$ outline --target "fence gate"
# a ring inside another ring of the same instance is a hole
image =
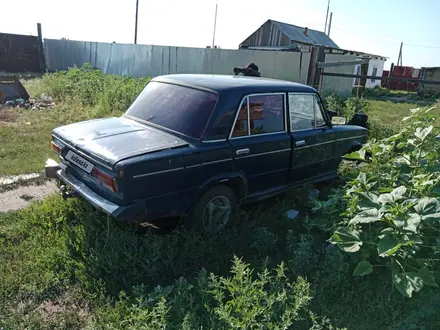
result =
[[[41,72],[40,58],[39,54],[38,37],[32,36],[10,34],[0,33],[0,71],[11,73],[26,72]]]

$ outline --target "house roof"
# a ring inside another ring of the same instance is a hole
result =
[[[313,44],[331,47],[334,48],[339,48],[336,43],[331,40],[324,32],[319,31],[308,28],[307,37],[304,33],[305,28],[294,25],[273,20],[270,20],[273,24],[279,28],[283,34],[285,34],[291,41],[295,41],[303,43]]]

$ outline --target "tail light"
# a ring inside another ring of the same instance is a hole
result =
[[[92,173],[97,179],[101,184],[101,185],[110,190],[113,192],[116,192],[117,190],[116,181],[115,183],[115,178],[107,174],[102,172],[99,170],[95,168],[92,171]]]
[[[57,153],[58,155],[61,151],[61,147],[56,144],[52,141],[51,141],[50,145],[51,149]]]

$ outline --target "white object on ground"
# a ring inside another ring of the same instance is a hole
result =
[[[300,212],[296,210],[292,209],[289,210],[285,213],[286,217],[290,219],[294,219],[298,216]]]

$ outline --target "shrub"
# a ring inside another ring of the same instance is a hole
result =
[[[310,286],[302,277],[293,282],[287,278],[282,264],[272,272],[266,270],[254,276],[252,269],[238,258],[234,258],[231,277],[223,277],[212,274],[208,276],[205,270],[201,271],[194,285],[181,278],[175,281],[173,285],[165,287],[158,286],[152,292],[148,293],[144,286],[137,286],[130,297],[122,293],[115,308],[105,308],[99,311],[95,327],[105,326],[110,329],[247,329],[285,329],[292,326],[296,322],[300,320],[300,314],[304,312],[311,298],[310,293]]]
[[[398,127],[387,124],[382,123],[379,121],[375,119],[369,119],[368,123],[367,121],[368,128],[370,132],[370,138],[375,138],[373,139],[380,140],[386,138],[395,134],[398,133],[399,128]]]
[[[114,75],[107,75],[87,63],[82,66],[72,68],[67,71],[63,71],[47,74],[36,82],[30,83],[28,88],[32,96],[39,97],[41,93],[51,96],[58,101],[69,103],[75,102],[83,106],[96,107],[94,116],[102,116],[125,111],[131,104],[143,88],[150,78],[132,78],[127,76],[123,77]]]
[[[370,105],[368,101],[364,98],[350,97],[344,100],[335,94],[331,94],[325,98],[326,108],[330,110],[338,112],[338,116],[341,116],[348,120],[355,114],[360,113],[365,113],[368,109]]]
[[[421,290],[423,286],[437,286],[431,270],[434,265],[434,257],[438,252],[438,243],[440,239],[440,188],[439,145],[435,138],[439,131],[431,125],[435,120],[429,109],[414,109],[409,117],[405,118],[409,123],[400,133],[379,141],[373,140],[359,151],[350,154],[345,158],[365,161],[369,164],[365,170],[359,170],[357,177],[349,182],[344,188],[344,203],[340,203],[341,217],[332,217],[328,219],[332,234],[329,241],[351,255],[357,264],[353,272],[355,276],[363,276],[373,273],[374,269],[385,265],[391,272],[392,283],[399,292],[408,297]],[[324,206],[320,211],[327,214]]]

